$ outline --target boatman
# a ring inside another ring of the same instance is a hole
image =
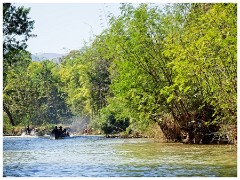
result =
[[[55,127],[52,131],[51,134],[56,134],[58,131],[58,129],[56,125]]]

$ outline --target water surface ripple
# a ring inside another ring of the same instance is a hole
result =
[[[237,177],[237,152],[231,149],[230,146],[222,145],[186,145],[174,143],[155,143],[150,139],[119,139],[117,138],[109,139],[99,136],[79,136],[67,139],[55,140],[51,140],[47,138],[6,137],[3,138],[3,175],[13,177],[104,177],[181,177],[193,177],[197,176],[202,177]]]

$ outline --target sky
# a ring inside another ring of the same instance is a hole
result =
[[[28,46],[27,50],[33,54],[38,53],[56,53],[65,54],[71,50],[75,50],[79,49],[84,45],[84,41],[89,42],[89,39],[95,35],[99,35],[103,29],[107,28],[107,18],[106,18],[109,13],[113,13],[116,16],[120,14],[119,3],[17,3],[14,5],[19,6],[30,7],[31,10],[28,17],[35,21],[34,28],[32,33],[37,35],[37,37],[31,38],[27,41]]]
[[[59,0],[55,1],[51,0],[42,0],[36,4],[35,1],[25,0],[14,0],[19,2],[14,5],[19,6],[30,7],[31,9],[29,16],[31,19],[35,21],[34,28],[32,33],[37,35],[37,37],[31,38],[27,41],[28,46],[27,50],[33,54],[40,53],[56,53],[65,54],[72,50],[77,50],[84,46],[84,41],[89,42],[91,38],[95,35],[99,35],[103,29],[107,28],[107,20],[106,16],[111,13],[117,16],[121,13],[119,9],[120,5],[120,2],[135,2],[139,3],[144,2],[158,2],[160,1],[149,0],[151,1],[146,0],[118,1],[109,1],[106,3],[102,2],[102,0],[97,1],[87,0],[82,1],[64,0]],[[172,2],[171,0],[166,1],[162,0],[161,3]],[[35,2],[33,3],[21,3],[23,2]],[[187,3],[187,0],[183,1]],[[100,2],[102,3],[95,3]]]

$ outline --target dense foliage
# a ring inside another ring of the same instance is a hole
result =
[[[80,115],[90,120],[90,125],[100,129],[106,134],[125,132],[130,133],[143,133],[157,123],[167,139],[175,141],[187,140],[194,143],[209,142],[208,136],[215,132],[227,133],[230,139],[234,139],[236,135],[237,115],[237,4],[230,3],[204,4],[174,4],[166,5],[162,8],[146,4],[141,4],[137,7],[127,4],[121,4],[121,13],[118,17],[108,16],[109,27],[93,40],[90,44],[77,51],[72,51],[66,56],[62,58],[60,64],[54,64],[48,61],[44,62],[32,62],[20,68],[9,70],[8,75],[9,83],[5,91],[6,95],[6,100],[11,106],[15,116],[24,118],[33,122],[43,123],[43,120],[53,123],[57,123],[67,117],[74,115]],[[22,77],[20,82],[15,79],[18,75]],[[29,62],[27,55],[24,61]]]
[[[21,67],[26,68],[31,61],[30,57],[30,53],[26,52],[25,50],[27,46],[26,41],[27,43],[27,39],[36,35],[30,34],[33,28],[34,22],[29,19],[28,14],[30,9],[22,7],[18,7],[18,8],[13,5],[9,3],[4,3],[3,6],[3,90],[9,84],[7,78],[9,71],[11,71],[15,68]],[[4,112],[8,115],[11,125],[16,125],[13,118],[11,104],[4,97],[3,108]],[[7,95],[5,91],[4,96]]]

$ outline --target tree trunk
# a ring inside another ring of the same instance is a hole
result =
[[[12,126],[15,126],[15,124],[12,116],[10,111],[7,106],[3,103],[3,109],[6,113],[9,119]]]

